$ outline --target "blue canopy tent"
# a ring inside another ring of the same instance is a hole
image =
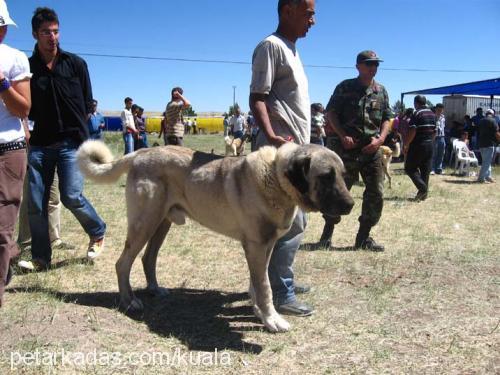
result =
[[[407,92],[401,94],[401,103],[403,103],[403,99],[405,95],[410,94],[419,95],[417,94],[432,95],[475,95],[490,96],[490,103],[493,103],[494,96],[500,96],[500,76],[499,78],[460,84],[428,89],[419,90]]]

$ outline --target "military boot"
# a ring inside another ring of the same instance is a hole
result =
[[[383,245],[376,243],[374,239],[369,236],[371,230],[371,226],[361,223],[358,233],[356,237],[355,245],[355,249],[362,249],[377,252],[381,252],[385,249]]]

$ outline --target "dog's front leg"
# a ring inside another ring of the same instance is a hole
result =
[[[254,242],[247,242],[243,245],[250,273],[250,277],[251,285],[249,290],[256,316],[260,318],[263,323],[269,331],[274,332],[288,331],[290,327],[289,323],[278,314],[274,307],[272,299],[272,293],[268,273],[268,266],[272,250],[273,244],[261,244]]]

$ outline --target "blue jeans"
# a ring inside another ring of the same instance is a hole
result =
[[[123,136],[125,147],[124,155],[125,154],[126,154],[134,152],[134,138],[132,133],[124,133]]]
[[[478,179],[479,181],[483,181],[487,178],[491,178],[491,167],[494,151],[495,153],[495,147],[491,146],[493,147],[489,147],[481,148],[480,149],[482,160],[482,162],[480,171]]]
[[[50,245],[48,215],[48,203],[51,186],[56,168],[59,180],[60,199],[64,206],[70,210],[79,222],[90,238],[100,238],[104,236],[106,229],[106,225],[83,195],[83,186],[84,180],[77,163],[76,156],[78,144],[71,140],[66,140],[55,146],[48,147],[36,146],[31,146],[29,152],[29,179],[30,197],[28,205],[29,222],[32,238],[32,245],[31,250],[33,259],[41,259],[47,263],[51,262],[52,250]]]
[[[435,138],[433,147],[432,166],[432,171],[433,171],[439,174],[442,173],[443,167],[443,161],[445,150],[446,145],[445,140],[443,136],[440,136]]]
[[[236,138],[242,139],[244,135],[244,132],[242,131],[234,131],[233,134],[234,139],[238,139]]]
[[[294,275],[292,266],[294,261],[295,255],[303,238],[306,225],[306,215],[299,209],[290,229],[284,236],[277,241],[273,250],[268,269],[269,278],[273,294],[273,301],[276,306],[293,302],[297,299],[294,292]]]
[[[149,148],[147,137],[147,133],[145,132],[140,132],[139,135],[141,138],[136,139],[135,142],[135,150],[138,150],[142,148]]]

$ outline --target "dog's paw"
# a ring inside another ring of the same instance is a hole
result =
[[[157,286],[155,287],[147,287],[147,292],[153,296],[156,297],[164,297],[169,295],[170,294],[169,289]]]
[[[275,313],[276,314],[273,314],[268,317],[263,317],[261,318],[263,323],[268,330],[273,333],[281,332],[285,332],[289,330],[290,329],[290,325],[286,320],[282,318],[279,314]]]

